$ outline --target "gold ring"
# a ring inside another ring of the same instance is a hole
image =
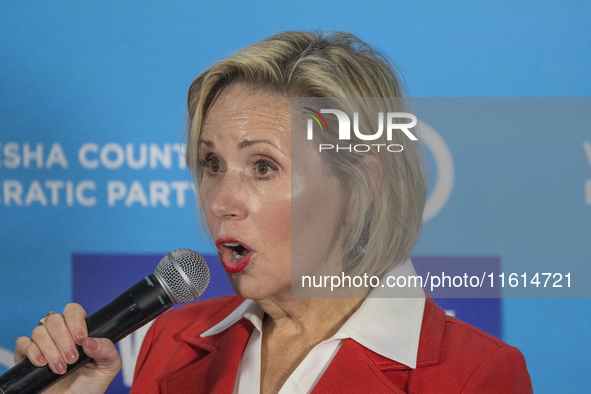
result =
[[[39,325],[40,326],[44,326],[45,323],[49,316],[56,314],[55,312],[51,311],[40,320]]]

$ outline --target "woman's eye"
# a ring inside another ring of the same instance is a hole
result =
[[[220,165],[218,161],[216,160],[209,160],[208,164],[209,166],[209,170],[213,172],[218,172],[220,169]]]
[[[268,162],[263,160],[260,160],[255,163],[256,165],[256,170],[257,174],[263,176],[268,175],[276,171],[276,169],[273,165]]]
[[[218,159],[214,157],[209,157],[201,162],[202,167],[206,168],[207,172],[210,173],[216,173],[222,170],[222,167]]]

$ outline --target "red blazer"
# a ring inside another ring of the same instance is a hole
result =
[[[314,388],[312,393],[365,393],[372,394],[389,393],[444,394],[533,393],[525,361],[519,350],[471,326],[445,314],[431,299],[426,299],[418,353],[417,368],[413,369],[372,352],[350,339],[345,340],[340,349]],[[170,311],[158,318],[147,333],[138,358],[131,394],[169,393],[178,394],[232,393],[241,356],[253,328],[251,323],[244,318],[223,332],[203,339],[199,335],[229,315],[244,300],[236,296],[227,296],[193,303]]]

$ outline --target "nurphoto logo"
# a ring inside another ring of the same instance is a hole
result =
[[[387,112],[385,117],[383,112],[378,112],[378,130],[372,133],[362,132],[359,126],[359,112],[353,112],[353,132],[356,138],[363,141],[374,141],[382,137],[385,128],[387,141],[392,141],[392,136],[395,131],[402,131],[406,137],[413,141],[417,140],[414,134],[409,130],[417,125],[417,119],[415,115],[405,112]],[[307,139],[312,141],[314,133],[314,122],[318,125],[321,131],[328,131],[328,126],[323,114],[332,114],[336,116],[338,123],[338,132],[339,140],[346,141],[351,141],[351,122],[349,116],[343,111],[336,109],[321,109],[317,111],[309,107],[302,107],[303,113],[311,117],[307,122]],[[381,147],[390,152],[400,152],[404,149],[402,145],[398,144],[361,144],[349,145],[319,144],[319,152],[330,150],[336,150],[337,152],[342,150],[360,152],[367,152],[373,147],[379,151]],[[399,122],[405,119],[410,120],[410,122]],[[386,120],[384,123],[384,116]]]

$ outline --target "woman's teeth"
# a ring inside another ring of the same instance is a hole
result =
[[[232,258],[235,260],[239,261],[243,259],[248,253],[245,253],[246,249],[241,245],[237,242],[227,242],[222,245],[228,248],[232,248]]]

